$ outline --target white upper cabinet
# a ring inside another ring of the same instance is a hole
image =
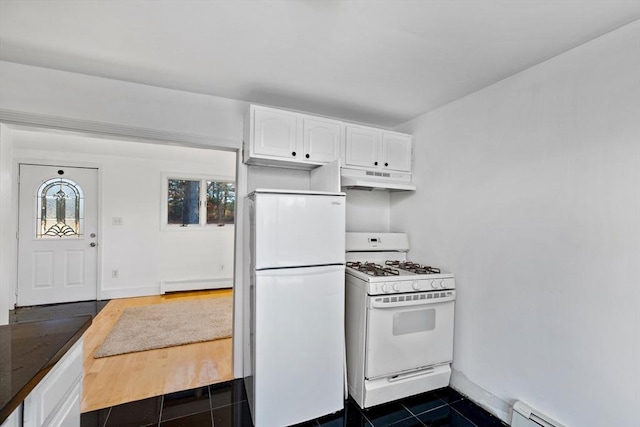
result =
[[[244,162],[248,164],[307,169],[311,169],[334,161],[340,158],[343,166],[353,169],[400,174],[404,177],[410,177],[412,166],[411,162],[412,136],[405,134],[365,126],[349,124],[338,120],[324,118],[301,113],[254,105],[251,105],[244,124]]]
[[[344,126],[340,121],[311,116],[299,113],[252,105],[245,121],[245,136],[244,159],[245,163],[259,165],[270,165],[294,168],[311,168],[331,162],[339,158]]]
[[[380,140],[381,132],[375,129],[351,125],[347,125],[346,130],[344,165],[357,166],[367,168],[376,168],[378,164],[379,151],[381,139]]]
[[[297,138],[298,117],[296,114],[268,109],[255,109],[253,117],[253,124],[254,128],[253,149],[253,154],[282,157],[295,157],[301,154],[297,153],[298,136]]]
[[[382,161],[382,167],[391,170],[407,172],[411,172],[411,159],[412,139],[411,135],[402,134],[394,132],[388,132],[384,131],[382,135],[382,153],[381,157]]]
[[[349,166],[380,171],[388,170],[411,173],[411,157],[412,139],[411,135],[354,125],[347,125],[344,155],[344,165]]]
[[[305,159],[326,163],[336,160],[339,156],[342,137],[342,131],[343,127],[342,123],[332,120],[305,117],[303,120],[303,150]]]

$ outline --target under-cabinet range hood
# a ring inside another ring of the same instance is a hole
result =
[[[416,186],[411,183],[411,173],[378,171],[373,171],[345,168],[341,168],[341,185],[342,189],[354,189],[370,191],[375,190],[398,191],[411,191],[416,190]]]

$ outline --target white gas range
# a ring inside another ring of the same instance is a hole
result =
[[[447,273],[441,273],[440,269],[420,264],[410,261],[403,261],[396,259],[391,260],[387,259],[381,264],[369,261],[347,261],[347,273],[367,282],[367,294],[372,295],[379,295],[448,289],[455,289],[454,275]]]
[[[409,248],[408,237],[405,233],[346,233],[346,309],[347,375],[349,392],[359,405],[365,408],[449,385],[450,365],[453,355],[453,341],[455,282],[453,274],[441,272],[438,268],[405,260]]]

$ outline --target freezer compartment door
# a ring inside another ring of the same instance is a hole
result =
[[[271,268],[339,264],[345,263],[345,197],[328,195],[280,194],[256,194],[253,201],[252,218],[254,254],[253,265],[256,270]]]
[[[257,271],[255,281],[255,386],[253,416],[256,427],[293,425],[343,409],[344,377],[344,266],[336,267],[306,268]]]

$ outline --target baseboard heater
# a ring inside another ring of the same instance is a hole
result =
[[[513,412],[512,416],[511,427],[563,427],[565,426],[543,414],[535,410],[521,401],[517,401],[513,407]]]
[[[198,279],[160,281],[160,293],[163,294],[169,292],[188,291],[233,288],[233,278],[210,278],[208,279]]]

